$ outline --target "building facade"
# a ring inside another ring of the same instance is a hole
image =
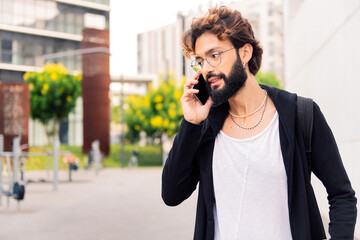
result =
[[[263,49],[262,64],[260,70],[264,72],[273,72],[283,83],[284,79],[284,73],[283,38],[283,0],[242,0],[244,1],[234,2],[230,5],[231,8],[239,10],[245,18],[247,18],[253,28],[256,39],[259,40]]]
[[[182,54],[181,38],[182,34],[185,30],[189,29],[194,17],[198,17],[203,16],[205,12],[199,13],[191,12],[185,15],[178,13],[177,21],[164,27],[152,30],[144,33],[138,34],[138,73],[143,74],[169,73],[180,79],[184,75],[188,78],[192,77],[194,73],[190,66],[191,60],[184,58]],[[283,27],[282,0],[244,0],[242,1],[237,1],[227,4],[228,7],[239,10],[250,22],[254,30],[255,36],[259,41],[264,50],[262,65],[261,70],[265,72],[274,72],[282,82],[284,78],[283,60],[284,62],[283,51]]]
[[[360,129],[359,125],[360,115],[356,104],[360,101],[360,96],[358,92],[360,85],[358,78],[358,71],[360,64],[360,2],[356,0],[337,1],[333,0],[321,0],[317,1],[305,0],[285,0],[284,14],[285,18],[285,88],[304,96],[311,97],[317,102],[325,116],[335,136],[343,162],[358,198],[360,190],[360,178],[358,173],[360,169],[358,158],[360,154]],[[314,176],[311,181],[315,183],[315,189],[320,209],[328,220],[328,204],[326,191]],[[360,227],[356,226],[356,239],[360,238]]]
[[[138,74],[156,74],[165,75],[169,74],[177,79],[181,79],[185,72],[183,65],[184,58],[182,54],[182,49],[180,40],[182,32],[184,31],[184,26],[185,16],[178,14],[177,21],[160,28],[143,33],[137,35],[137,70]]]
[[[71,54],[57,58],[49,57],[55,53],[77,50],[81,48],[82,32],[84,28],[88,28],[109,29],[109,13],[110,11],[109,0],[0,0],[0,82],[23,82],[23,74],[27,71],[34,71],[41,70],[43,63],[50,62],[62,63],[68,69],[75,72],[82,69],[81,62],[81,55]],[[83,129],[77,125],[82,124],[81,112],[77,112],[66,119],[62,125],[60,136],[62,142],[78,145],[82,144],[82,133],[75,129]],[[41,125],[31,120],[29,131],[29,141],[30,145],[37,145],[46,143],[46,137]],[[81,99],[79,99],[78,106],[81,106]],[[77,111],[81,111],[81,108],[77,107]]]

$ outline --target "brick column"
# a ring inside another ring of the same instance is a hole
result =
[[[103,153],[107,155],[109,154],[110,146],[110,110],[109,87],[110,83],[109,62],[109,54],[101,52],[82,55],[82,86],[83,108],[83,152],[86,153],[91,149],[91,144],[93,141],[98,139],[100,142],[100,148]],[[88,29],[84,29],[83,34],[82,49],[100,47],[109,49],[109,30]]]
[[[18,136],[19,132],[19,128],[21,125],[21,145],[28,144],[28,128],[30,113],[30,94],[28,84],[24,83],[18,83],[0,82],[0,134],[4,134],[4,151],[12,151],[12,141],[14,137]]]

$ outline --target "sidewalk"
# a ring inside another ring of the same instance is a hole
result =
[[[72,182],[68,182],[68,171],[60,171],[58,190],[54,192],[52,182],[39,182],[47,176],[45,171],[25,172],[25,179],[33,181],[26,186],[25,200],[21,202],[19,210],[15,200],[11,199],[9,208],[6,207],[6,197],[3,196],[0,208],[0,239],[9,240],[25,239],[30,240],[108,240],[116,239],[127,240],[139,240],[166,239],[185,240],[192,239],[195,219],[197,193],[193,194],[190,198],[179,206],[174,208],[165,206],[161,198],[161,168],[135,168],[131,169],[104,169],[96,176],[94,171],[79,170],[73,173]]]
[[[10,198],[10,208],[6,208],[7,198],[3,196],[0,208],[0,240],[7,240],[66,240],[185,240],[192,239],[195,222],[197,191],[190,198],[177,207],[169,207],[164,204],[161,198],[161,168],[137,168],[129,169],[102,169],[97,176],[93,170],[80,170],[73,172],[72,182],[69,182],[68,171],[59,171],[59,179],[58,190],[54,192],[52,181],[43,182],[47,177],[47,171],[29,171],[25,173],[25,180],[32,181],[26,185],[25,201],[21,201],[19,210],[15,200]],[[321,187],[314,181],[314,187],[316,192],[320,193]],[[327,229],[328,222],[324,216],[324,224]],[[319,200],[327,197],[318,194]],[[2,185],[7,190],[7,184]]]

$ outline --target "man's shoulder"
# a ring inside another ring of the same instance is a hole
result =
[[[276,106],[281,106],[287,104],[285,105],[292,104],[290,105],[296,104],[297,94],[295,93],[290,92],[286,90],[281,89],[274,87],[269,86],[260,84],[261,88],[266,89],[270,97],[273,101]]]

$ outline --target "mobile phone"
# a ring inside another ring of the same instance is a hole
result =
[[[194,89],[198,89],[200,91],[197,93],[195,93],[195,97],[203,104],[201,105],[205,105],[209,97],[208,89],[207,89],[205,80],[202,74],[197,78],[198,82],[198,83],[193,86]]]

